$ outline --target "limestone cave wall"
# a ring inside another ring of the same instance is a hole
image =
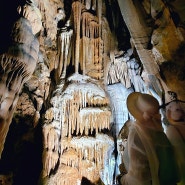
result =
[[[3,0],[0,12],[0,22],[1,26],[0,37],[0,184],[7,185],[19,185],[23,184],[32,185],[40,184],[47,185],[103,184],[108,185],[116,184],[116,176],[120,173],[118,167],[122,163],[120,142],[125,136],[121,135],[125,122],[131,117],[126,107],[126,98],[132,92],[142,92],[150,94],[157,98],[162,106],[175,97],[181,100],[185,100],[185,3],[180,0],[66,0],[29,0],[9,1]]]

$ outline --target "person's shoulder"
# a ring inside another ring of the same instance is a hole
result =
[[[166,126],[166,132],[170,132],[176,130],[176,127],[173,125],[170,124]]]
[[[173,125],[168,125],[166,129],[166,136],[167,136],[169,140],[174,142],[175,141],[180,141],[182,137],[181,136],[177,128]]]

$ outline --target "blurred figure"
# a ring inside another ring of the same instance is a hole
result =
[[[119,183],[122,185],[176,185],[178,180],[177,167],[173,153],[172,147],[168,139],[163,130],[161,120],[161,116],[159,113],[159,102],[152,96],[148,94],[143,94],[138,92],[134,92],[129,95],[127,99],[127,105],[129,112],[134,116],[135,120],[131,125],[129,130],[128,141],[124,152],[128,153],[124,155],[124,160],[125,166],[127,173],[120,178]]]
[[[180,174],[180,183],[179,181],[178,185],[185,185],[185,112],[181,102],[175,101],[171,101],[166,107],[166,117],[168,121],[169,125],[167,125],[166,132],[167,136],[174,147],[175,154],[178,165],[179,170]]]

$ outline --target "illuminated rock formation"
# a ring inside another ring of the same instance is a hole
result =
[[[59,86],[54,97],[50,100],[53,106],[46,113],[46,120],[43,128],[44,142],[43,165],[44,163],[43,177],[47,177],[52,174],[52,180],[53,181],[48,180],[48,184],[70,184],[71,181],[61,177],[62,182],[58,182],[58,175],[62,173],[65,177],[68,172],[65,173],[60,170],[65,165],[67,170],[74,168],[78,174],[74,182],[81,181],[82,177],[85,177],[91,181],[96,182],[101,178],[108,183],[113,178],[114,168],[108,159],[111,158],[114,148],[114,143],[113,138],[101,132],[104,130],[109,130],[110,124],[111,113],[108,106],[109,104],[105,91],[98,85],[98,81],[94,80],[87,76],[83,76],[79,74],[75,74],[68,78],[69,85],[64,90]],[[51,173],[54,169],[58,172],[55,174]],[[87,169],[83,166],[87,164]],[[105,178],[109,176],[109,180]],[[109,171],[105,170],[109,169]]]
[[[121,144],[125,144],[125,137],[120,137],[127,120],[132,118],[125,105],[128,94],[134,91],[151,94],[157,98],[161,105],[169,101],[169,91],[177,92],[179,99],[185,100],[184,52],[185,32],[184,14],[185,6],[180,0],[172,1],[156,0],[158,1],[120,0],[24,0],[12,2],[11,8],[8,1],[4,11],[4,4],[1,12],[8,16],[0,16],[0,18],[13,19],[13,14],[9,15],[14,8],[19,14],[19,20],[14,24],[11,37],[13,42],[9,45],[9,49],[1,51],[0,62],[0,141],[0,154],[3,150],[0,162],[0,172],[6,180],[6,169],[13,173],[13,178],[15,185],[25,184],[32,185],[38,181],[42,184],[54,185],[81,184],[84,178],[93,184],[101,182],[106,185],[115,184],[116,177],[119,173],[119,166],[122,161]],[[33,147],[42,140],[38,148]],[[4,146],[6,134],[8,137]],[[40,147],[40,154],[36,153]],[[7,135],[8,129],[10,129],[9,135]],[[18,165],[19,162],[25,166]],[[124,142],[120,144],[122,138]],[[0,34],[1,41],[3,36]],[[23,158],[26,162],[22,163]],[[43,166],[39,167],[41,162]],[[18,136],[21,131],[22,135]],[[30,159],[34,155],[38,155]]]
[[[38,57],[39,45],[38,41],[35,37],[32,32],[31,26],[28,20],[24,18],[20,18],[14,25],[12,32],[12,44],[9,48],[8,51],[0,56],[0,66],[1,74],[0,72],[1,78],[0,87],[1,91],[0,98],[0,140],[1,143],[0,148],[0,155],[2,152],[5,140],[11,121],[19,96],[21,90],[23,85],[31,76],[35,70],[36,64]]]

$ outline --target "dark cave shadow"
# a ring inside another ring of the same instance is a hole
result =
[[[14,23],[20,16],[17,11],[17,7],[25,2],[25,0],[11,0],[9,1],[5,0],[1,0],[0,13],[0,48],[0,54],[5,53],[3,52],[7,51],[9,44],[10,46],[11,40],[11,33],[12,27]]]
[[[81,184],[82,185],[94,185],[92,182],[85,177],[82,177]]]
[[[0,162],[0,174],[13,174],[13,185],[37,185],[38,183],[42,168],[42,150],[43,146],[42,139],[42,129],[41,124],[38,124],[36,128],[33,128],[23,122],[18,123],[18,124],[13,121],[10,126],[10,127],[6,140],[4,148]]]

